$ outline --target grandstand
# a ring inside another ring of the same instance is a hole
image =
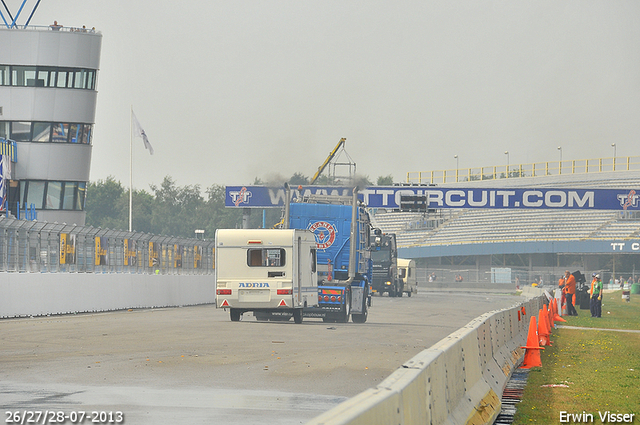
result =
[[[509,266],[508,254],[517,253],[526,257],[524,268],[548,270],[548,279],[552,279],[559,269],[574,267],[584,270],[604,270],[611,266],[614,244],[626,243],[627,248],[635,246],[640,239],[640,216],[636,213],[600,210],[478,209],[451,209],[425,213],[403,212],[384,210],[373,211],[372,217],[373,225],[388,233],[396,233],[401,256],[415,258],[423,265],[438,265],[441,269],[443,264],[455,265],[454,258],[467,257],[466,263],[479,267],[483,263],[486,268],[497,265],[496,256],[503,266]],[[473,188],[525,188],[636,189],[640,187],[640,170],[625,170],[619,171],[596,172],[532,177],[521,177],[445,183],[438,187]],[[625,273],[636,274],[635,255],[625,259]],[[636,254],[640,252],[640,245],[635,252],[625,252]]]

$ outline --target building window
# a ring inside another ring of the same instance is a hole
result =
[[[13,122],[11,125],[11,130],[10,139],[16,141],[27,141],[31,140],[31,122]]]
[[[85,206],[86,182],[41,181],[30,180],[32,181],[20,181],[20,199],[22,208],[30,208],[32,203],[36,209],[59,210],[73,210],[80,211],[84,210]]]
[[[42,181],[29,181],[31,182],[26,182],[27,186],[25,188],[25,205],[28,206],[34,205],[36,209],[42,209],[44,200],[45,186],[46,182]]]
[[[45,203],[45,209],[61,209],[62,182],[53,181],[49,181],[47,185]]]
[[[92,124],[70,123],[26,122],[16,122],[0,121],[0,137],[20,142],[46,142],[69,143],[91,144],[92,128]]]
[[[5,65],[0,65],[0,85],[9,85],[9,66]]]
[[[75,210],[85,210],[85,202],[86,186],[86,182],[78,182],[77,191]]]
[[[10,84],[14,86],[35,86],[36,68],[35,66],[10,66],[11,74],[11,80]]]
[[[83,89],[94,90],[96,70],[72,68],[64,68],[45,66],[28,66],[6,65],[0,65],[0,85],[7,86],[21,86]]]
[[[63,182],[64,186],[63,194],[63,199],[62,210],[73,210],[75,205],[74,198],[77,192],[77,188],[78,184],[77,182]]]
[[[35,122],[37,123],[33,123],[33,136],[32,140],[38,142],[51,142],[51,123],[39,123]]]
[[[6,121],[0,121],[0,137],[5,139],[9,139],[10,137],[10,122]]]

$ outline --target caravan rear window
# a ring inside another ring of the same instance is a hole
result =
[[[247,256],[247,264],[251,267],[280,267],[285,265],[285,250],[281,248],[256,248],[254,249],[248,249]]]

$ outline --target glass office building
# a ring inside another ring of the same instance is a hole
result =
[[[94,30],[66,27],[35,27],[25,28],[0,28],[0,137],[16,141],[16,162],[12,164],[11,180],[7,182],[8,191],[7,199],[10,212],[15,215],[19,204],[21,209],[35,207],[39,221],[85,225],[85,198],[89,177],[97,95],[96,87],[98,74],[102,36]]]

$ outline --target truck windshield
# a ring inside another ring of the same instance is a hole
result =
[[[373,262],[387,262],[391,260],[390,254],[390,250],[380,250],[378,251],[372,251],[371,254],[371,258]]]
[[[260,248],[258,249],[248,249],[247,256],[247,264],[251,267],[280,267],[285,265],[285,250],[281,248]]]

